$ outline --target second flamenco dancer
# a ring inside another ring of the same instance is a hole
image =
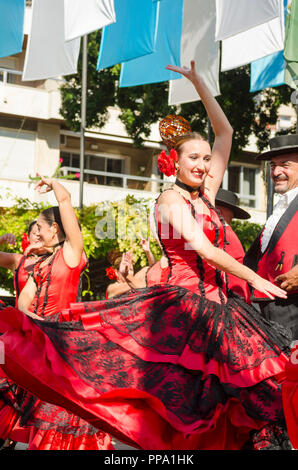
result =
[[[193,61],[190,68],[167,66],[172,70],[181,73],[191,81],[198,92],[209,116],[215,135],[213,148],[200,136],[191,133],[184,121],[177,118],[162,121],[161,132],[166,144],[173,149],[170,156],[163,155],[166,170],[177,171],[177,180],[173,188],[162,193],[157,201],[155,213],[159,239],[169,263],[169,276],[166,284],[132,290],[128,293],[101,301],[73,304],[57,316],[57,321],[33,319],[12,307],[0,311],[0,327],[6,355],[3,369],[7,376],[45,401],[59,405],[88,421],[94,426],[137,448],[146,449],[233,450],[245,448],[262,449],[290,449],[285,425],[280,384],[288,359],[289,338],[283,329],[261,318],[256,310],[238,297],[227,297],[224,271],[236,275],[270,297],[285,297],[286,293],[235,260],[225,252],[225,227],[213,205],[228,162],[232,137],[232,130],[223,112],[196,71]]]

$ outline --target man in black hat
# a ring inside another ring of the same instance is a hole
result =
[[[288,299],[276,299],[272,301],[256,290],[252,292],[252,300],[259,303],[262,314],[267,319],[278,322],[292,330],[293,340],[298,339],[298,246],[297,242],[298,226],[298,134],[293,134],[276,137],[270,140],[270,150],[259,155],[256,159],[270,161],[270,176],[273,183],[275,192],[279,195],[279,200],[274,206],[272,215],[268,219],[264,228],[251,247],[245,257],[244,264],[251,267],[261,276],[277,284],[288,292]]]
[[[231,227],[230,224],[233,218],[242,219],[250,219],[250,214],[238,206],[238,198],[236,194],[230,191],[220,188],[216,196],[215,203],[216,208],[219,210],[226,223],[226,236],[228,244],[227,245],[225,251],[242,264],[245,253],[242,245],[236,234]],[[229,289],[241,296],[248,302],[250,302],[250,290],[247,283],[239,278],[230,274],[227,277],[227,284]]]

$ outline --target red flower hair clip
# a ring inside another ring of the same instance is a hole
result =
[[[160,153],[157,160],[158,166],[159,171],[163,173],[167,176],[177,175],[176,174],[176,170],[175,163],[173,162],[178,162],[178,156],[177,152],[173,149],[170,151],[170,155],[166,154],[164,150]]]
[[[117,280],[118,278],[118,276],[116,270],[112,267],[108,267],[110,268],[106,268],[106,274],[110,280]]]
[[[29,239],[27,233],[24,233],[22,237],[21,245],[23,253],[24,253],[26,249],[29,245],[30,244]]]

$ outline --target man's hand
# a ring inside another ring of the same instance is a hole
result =
[[[298,290],[298,265],[296,265],[289,271],[276,277],[275,280],[279,285],[280,287],[288,292],[295,291],[293,290]]]

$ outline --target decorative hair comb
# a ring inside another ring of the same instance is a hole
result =
[[[167,146],[168,150],[170,150],[174,147],[178,137],[187,134],[191,132],[191,127],[189,123],[186,119],[179,115],[169,115],[160,121],[159,126],[159,132],[164,144]]]

